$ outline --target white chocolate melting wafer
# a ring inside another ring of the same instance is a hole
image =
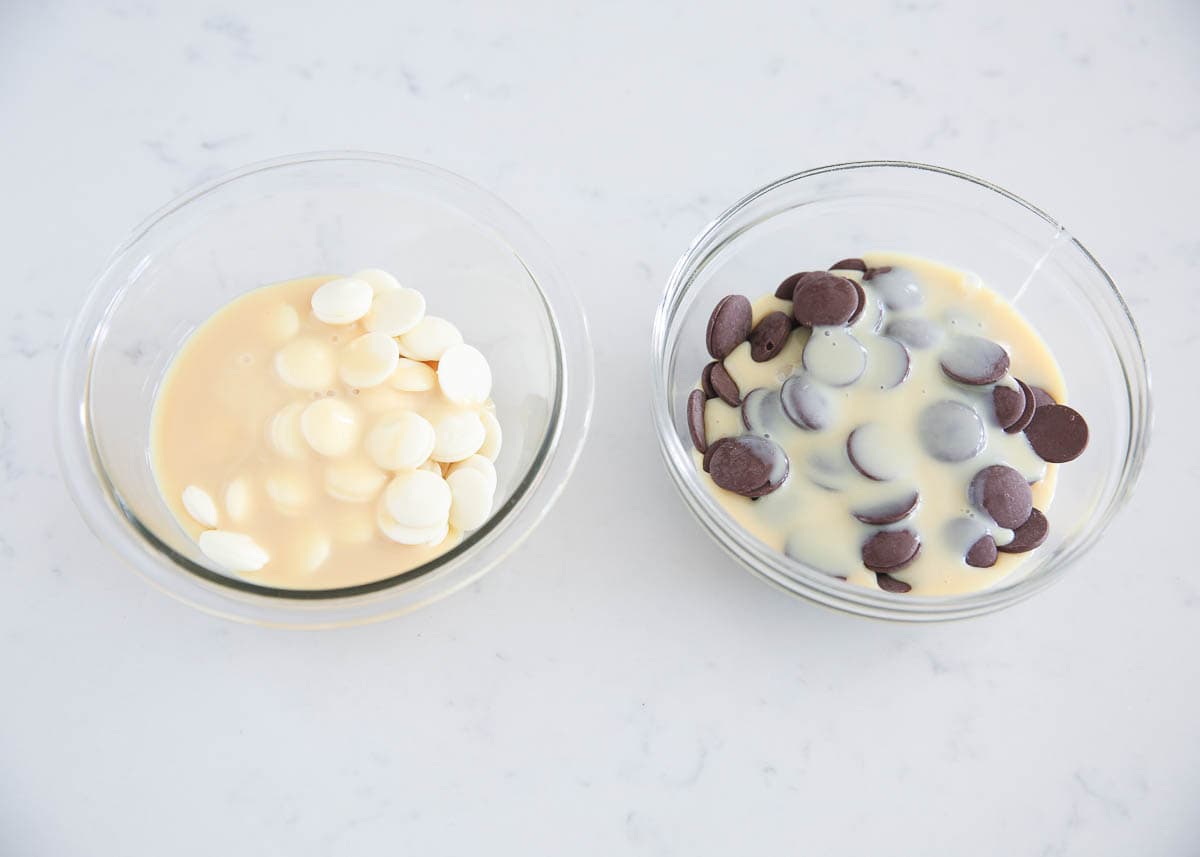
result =
[[[323,390],[333,383],[336,376],[334,359],[332,350],[325,344],[310,338],[301,338],[288,343],[275,354],[274,366],[277,373],[284,382],[293,387],[304,390]]]
[[[308,448],[300,428],[300,418],[306,407],[305,402],[293,402],[283,408],[272,417],[267,427],[267,437],[271,445],[279,454],[291,459],[301,459],[307,456]]]
[[[352,278],[364,281],[369,285],[376,296],[386,291],[401,288],[399,281],[390,273],[385,270],[377,268],[367,268],[354,273]]]
[[[244,478],[237,478],[227,485],[224,497],[224,503],[226,511],[232,521],[241,524],[250,516],[253,501],[249,482]]]
[[[397,288],[377,293],[370,311],[362,321],[368,331],[379,332],[388,336],[400,336],[413,330],[425,318],[426,306],[425,298],[419,291],[409,288]]]
[[[368,462],[361,460],[331,462],[324,470],[324,488],[329,495],[341,501],[358,503],[371,501],[378,494],[387,480],[386,474]]]
[[[479,415],[485,430],[485,435],[483,443],[479,450],[480,454],[493,461],[497,459],[502,446],[502,430],[499,422],[495,415],[490,410],[484,410]]]
[[[485,357],[474,347],[464,344],[458,344],[447,349],[440,358],[437,374],[439,384],[444,395],[453,402],[463,405],[477,405],[483,403],[490,394],[492,382],[491,370]]]
[[[493,497],[487,478],[481,471],[470,468],[463,468],[451,473],[446,480],[450,488],[452,497],[449,520],[452,525],[461,530],[473,530],[482,525],[490,515]]]
[[[341,325],[353,323],[366,315],[371,306],[373,295],[372,287],[363,280],[351,277],[334,279],[315,290],[311,300],[311,306],[314,314],[320,321],[333,325]]]
[[[301,570],[307,573],[315,573],[328,559],[332,550],[332,544],[330,538],[321,532],[313,532],[300,537],[297,546],[297,559]]]
[[[454,325],[444,319],[433,316],[425,316],[416,326],[398,339],[401,354],[411,359],[421,361],[438,361],[446,350],[463,342],[462,335]]]
[[[307,405],[300,417],[300,426],[302,434],[312,449],[324,456],[337,457],[348,453],[358,441],[360,430],[359,418],[354,408],[345,402],[335,398],[324,398]]]
[[[304,511],[312,499],[312,490],[306,477],[298,471],[271,474],[265,481],[266,493],[280,512],[287,515],[296,515]]]
[[[449,524],[445,523],[438,526],[423,528],[407,527],[395,521],[389,513],[385,503],[381,502],[377,505],[376,516],[376,523],[380,531],[388,538],[397,543],[413,546],[438,544],[447,536]]]
[[[365,334],[356,338],[343,348],[339,356],[339,376],[349,387],[368,388],[381,384],[390,377],[398,365],[399,353],[396,341],[383,333],[376,332]]]
[[[368,433],[365,443],[367,453],[376,464],[386,470],[405,470],[417,468],[427,460],[433,451],[436,439],[434,427],[423,417],[414,412],[405,410],[393,414],[383,419]]]
[[[248,535],[222,530],[206,530],[198,537],[198,544],[201,550],[207,557],[224,570],[239,573],[253,572],[262,569],[270,559],[269,554]]]
[[[189,515],[199,523],[206,527],[215,528],[218,524],[218,513],[216,505],[211,496],[202,489],[194,485],[189,485],[182,491],[182,502]]]
[[[388,485],[383,495],[387,512],[398,525],[415,529],[426,529],[443,526],[448,520],[451,501],[451,491],[445,480],[431,473],[421,470],[414,470],[397,475]]]
[[[268,334],[273,341],[277,343],[285,342],[293,337],[298,333],[300,326],[300,319],[299,314],[294,307],[288,304],[282,304],[269,314],[267,321]]]
[[[481,454],[476,454],[451,465],[449,471],[450,475],[462,469],[472,469],[484,474],[488,487],[489,493],[494,493],[497,486],[497,474],[494,465],[491,460]]]
[[[397,390],[409,392],[422,392],[433,389],[437,384],[437,375],[431,367],[424,363],[410,359],[406,357],[400,357],[396,369],[389,380],[392,387]]]
[[[434,426],[436,441],[431,457],[438,462],[454,462],[462,460],[479,451],[483,444],[486,434],[484,426],[478,414],[468,411],[449,414],[441,418]]]

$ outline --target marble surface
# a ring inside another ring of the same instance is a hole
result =
[[[295,3],[29,2],[0,3],[0,232],[5,260],[0,352],[0,847],[2,855],[412,854],[749,854],[1186,855],[1200,849],[1200,588],[1191,517],[1200,486],[1194,370],[1200,360],[1196,152],[1200,150],[1200,6],[1191,0],[1067,3],[956,4],[911,0],[786,4],[345,3],[306,13]],[[94,540],[63,491],[49,432],[52,367],[63,328],[110,248],[147,213],[194,184],[243,163],[293,151],[349,146],[435,160],[509,199],[551,243],[591,315],[599,374],[595,427],[574,481],[544,525],[511,560],[469,591],[400,621],[331,633],[274,632],[211,619],[153,592]],[[965,624],[915,628],[853,620],[783,597],[716,552],[674,496],[645,415],[649,321],[669,269],[693,233],[743,191],[802,167],[874,156],[932,161],[979,174],[1026,195],[1060,217],[1109,267],[1140,321],[1154,369],[1158,427],[1137,497],[1073,576],[1029,604]]]

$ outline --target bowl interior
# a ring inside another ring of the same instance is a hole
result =
[[[1005,590],[1032,585],[1050,575],[1089,544],[1118,505],[1136,474],[1144,447],[1148,405],[1144,359],[1131,318],[1107,275],[1064,229],[1018,199],[969,177],[921,166],[877,163],[823,169],[786,179],[743,200],[706,231],[676,267],[656,329],[664,423],[670,426],[663,444],[670,468],[694,511],[725,534],[717,538],[750,563],[787,587],[818,587],[818,600],[865,602],[885,614],[917,608],[960,610],[935,603],[1001,601]],[[772,290],[785,276],[798,270],[823,269],[838,259],[874,250],[907,252],[978,273],[985,284],[1007,298],[1041,334],[1061,366],[1069,390],[1068,402],[1085,416],[1093,432],[1085,455],[1061,469],[1055,500],[1048,514],[1053,526],[1048,544],[992,591],[948,599],[920,599],[854,589],[779,555],[759,553],[746,533],[729,531],[729,517],[711,500],[694,473],[683,405],[707,360],[704,331],[713,306],[725,294],[742,293],[752,298]]]
[[[159,384],[177,350],[194,329],[235,296],[262,285],[314,274],[348,273],[367,266],[384,268],[425,293],[431,314],[449,318],[489,359],[494,375],[493,397],[506,434],[498,461],[497,514],[458,548],[421,569],[466,553],[518,505],[552,442],[563,381],[563,366],[555,320],[535,278],[522,259],[490,223],[488,206],[467,183],[420,164],[366,159],[321,159],[274,165],[251,171],[204,191],[155,220],[120,253],[96,289],[113,293],[94,337],[85,406],[97,464],[127,519],[156,547],[189,570],[207,569],[217,579],[245,586],[213,570],[161,500],[148,457],[151,412]]]

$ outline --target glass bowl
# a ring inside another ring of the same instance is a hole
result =
[[[151,583],[202,610],[235,619],[280,626],[323,627],[374,620],[412,610],[467,585],[512,551],[543,517],[563,488],[585,441],[593,397],[592,353],[582,309],[531,228],[500,200],[458,176],[424,163],[372,153],[334,152],[292,156],[251,165],[201,187],[164,207],[130,235],[97,278],[66,337],[58,378],[57,442],[63,473],[78,506],[93,531]],[[343,273],[367,267],[383,267],[425,292],[434,311],[449,318],[488,356],[494,375],[493,397],[504,428],[495,512],[487,523],[437,559],[387,579],[343,589],[293,590],[267,587],[214,570],[171,514],[158,492],[148,456],[151,411],[159,385],[178,348],[196,327],[232,298],[259,286],[307,275]]]
[[[1112,280],[1089,252],[1054,219],[1010,192],[968,175],[913,162],[862,162],[817,168],[781,179],[741,199],[701,232],[672,270],[652,331],[653,415],[668,471],[688,507],[721,546],[756,574],[797,596],[854,614],[894,620],[923,621],[965,618],[1009,606],[1055,583],[1093,545],[1130,494],[1142,466],[1150,425],[1150,386],[1144,352],[1132,316]],[[706,362],[705,328],[713,306],[726,293],[756,295],[774,288],[785,275],[874,250],[908,252],[978,273],[988,285],[1014,303],[1050,346],[1068,382],[1070,404],[1086,416],[1093,431],[1085,457],[1062,472],[1049,514],[1052,524],[1049,541],[1008,577],[989,589],[965,595],[922,597],[866,589],[823,574],[777,552],[746,532],[713,500],[697,476],[685,419],[685,401]]]

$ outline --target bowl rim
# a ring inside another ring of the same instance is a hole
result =
[[[844,162],[810,168],[773,180],[738,199],[700,230],[674,265],[657,308],[651,332],[651,408],[660,450],[667,470],[686,507],[723,549],[752,573],[790,594],[845,613],[879,619],[911,622],[948,621],[986,614],[1019,603],[1060,580],[1067,568],[1093,547],[1119,510],[1128,503],[1143,469],[1153,423],[1150,372],[1141,336],[1125,299],[1104,267],[1058,220],[1020,196],[989,181],[967,173],[930,164],[900,160],[871,160]],[[774,212],[708,246],[743,211],[779,189],[823,175],[858,170],[913,170],[968,183],[1014,203],[1055,229],[1056,239],[1066,237],[1107,287],[1102,296],[1111,301],[1125,330],[1134,365],[1129,367],[1114,341],[1125,387],[1131,433],[1113,497],[1094,526],[1066,551],[1061,547],[1050,558],[1068,553],[1056,567],[1035,578],[1021,577],[1011,584],[952,596],[917,596],[878,592],[833,578],[786,557],[750,535],[700,487],[691,456],[673,422],[669,387],[674,354],[666,352],[671,325],[696,275],[725,244],[780,213]]]
[[[91,531],[154,586],[206,612],[238,620],[291,627],[325,627],[381,619],[418,608],[472,582],[509,555],[537,527],[564,489],[586,442],[594,401],[594,364],[586,318],[578,297],[566,282],[544,241],[516,211],[494,194],[462,176],[428,162],[384,153],[354,150],[328,150],[285,155],[237,167],[179,195],[145,218],[117,245],[90,284],[66,334],[56,373],[56,453],[69,493]],[[548,421],[533,459],[502,507],[452,549],[412,569],[376,581],[324,589],[291,589],[264,585],[216,572],[176,552],[143,524],[123,502],[106,469],[91,424],[91,380],[96,349],[129,281],[110,281],[115,270],[155,228],[179,212],[229,186],[271,171],[356,162],[400,168],[434,181],[434,198],[461,212],[515,256],[542,303],[553,346],[556,382]],[[435,582],[464,570],[449,587],[403,604],[387,604],[407,594],[405,584],[423,581]],[[174,585],[183,572],[208,590],[206,598],[192,587]],[[490,557],[480,555],[495,545]]]

